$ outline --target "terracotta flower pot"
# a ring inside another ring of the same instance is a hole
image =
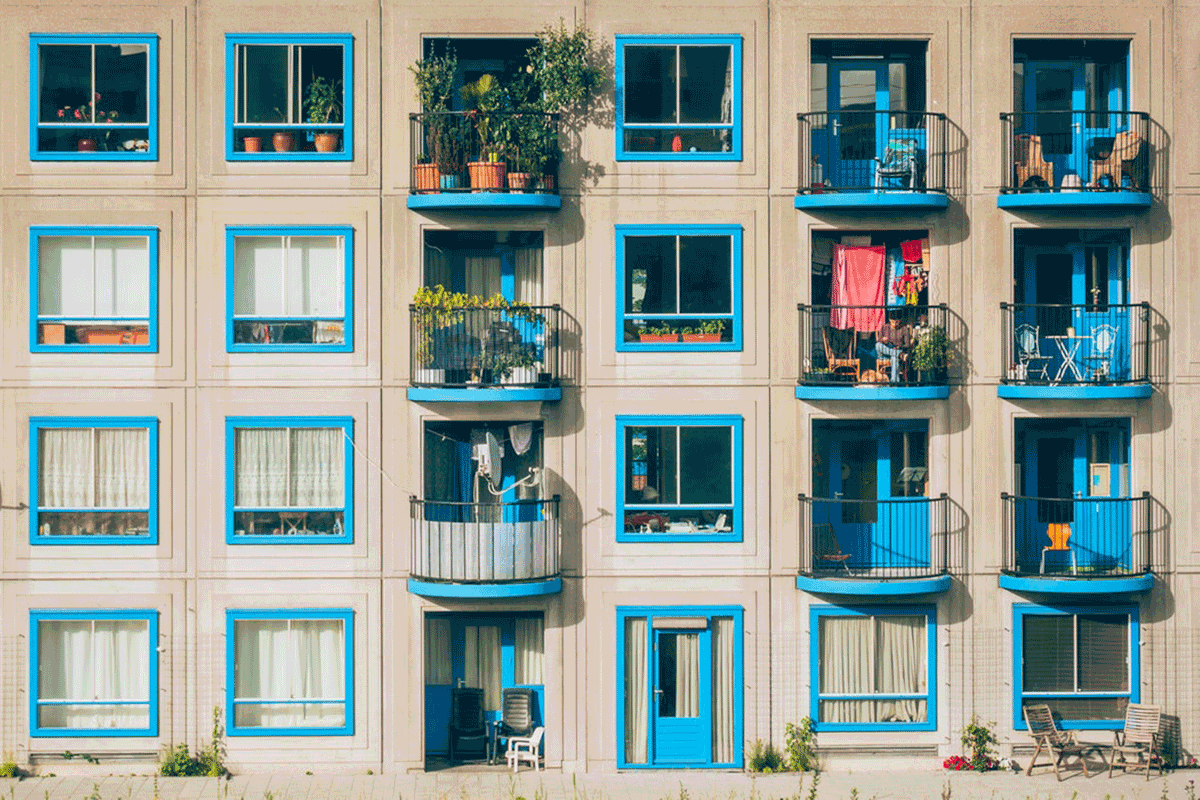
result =
[[[243,139],[243,148],[245,152],[261,152],[262,148],[262,137],[258,136],[245,136]]]
[[[505,162],[478,161],[480,162],[468,162],[469,177],[472,191],[497,191],[504,188],[507,168]]]
[[[721,340],[721,333],[682,333],[681,338],[684,343],[719,343]]]
[[[511,191],[518,192],[524,192],[528,191],[532,182],[532,177],[530,173],[524,172],[511,172],[507,174],[508,187]]]
[[[316,133],[314,136],[314,147],[317,152],[329,153],[338,151],[339,134],[335,133]]]
[[[274,134],[272,138],[273,149],[277,152],[289,152],[294,149],[295,137],[292,132],[281,131]]]
[[[92,152],[97,150],[98,144],[96,140],[91,138],[80,138],[77,143],[77,150],[80,152]]]
[[[676,343],[680,340],[677,333],[665,334],[661,334],[639,333],[639,341],[642,343]]]
[[[431,164],[415,164],[413,170],[414,189],[419,193],[435,193],[439,191],[441,183],[440,171],[438,165],[430,163]]]

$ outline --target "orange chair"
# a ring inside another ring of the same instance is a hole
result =
[[[1069,523],[1049,523],[1046,531],[1051,544],[1043,548],[1041,560],[1040,574],[1044,574],[1045,569],[1046,552],[1066,552],[1070,554],[1072,575],[1077,571],[1075,552],[1068,543],[1071,536],[1071,528]]]

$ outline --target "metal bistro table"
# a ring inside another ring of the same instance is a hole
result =
[[[1053,341],[1062,357],[1062,361],[1052,383],[1056,384],[1060,383],[1069,371],[1077,382],[1083,382],[1084,378],[1078,356],[1078,352],[1084,341],[1091,341],[1092,337],[1088,335],[1048,335],[1043,337]]]

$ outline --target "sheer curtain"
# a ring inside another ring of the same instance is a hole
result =
[[[497,255],[467,256],[463,259],[464,266],[465,290],[467,294],[488,298],[501,292],[501,258]]]
[[[699,633],[682,633],[674,636],[676,644],[676,661],[675,702],[676,716],[694,718],[699,716]]]
[[[515,683],[519,685],[544,685],[543,669],[544,653],[544,623],[542,617],[520,618],[515,620]]]
[[[343,431],[339,428],[314,428],[294,429],[272,428],[242,428],[236,430],[235,487],[235,506],[252,508],[325,507],[337,508],[344,505],[344,458]]]
[[[735,634],[734,619],[727,617],[717,617],[712,619],[712,695],[712,758],[715,763],[732,763],[735,757],[735,693],[737,689],[734,672]]]
[[[539,247],[514,248],[514,271],[515,287],[514,300],[536,306],[543,304],[543,249]]]
[[[425,258],[425,264],[424,285],[431,288],[440,285],[450,291],[453,281],[451,257],[445,251],[427,245],[424,250]]]
[[[50,236],[39,238],[38,289],[39,314],[53,316],[146,318],[149,314],[149,269],[148,242],[145,237]]]
[[[926,618],[922,616],[883,616],[876,618],[876,689],[883,694],[897,693],[926,694]],[[926,700],[909,699],[878,702],[876,721],[912,722],[926,720]]]
[[[820,619],[820,644],[819,693],[824,694],[847,694],[870,695],[873,689],[871,661],[872,621],[871,617],[841,617],[827,616]],[[819,710],[821,722],[873,722],[873,700],[821,700]]]
[[[234,289],[234,315],[275,317],[342,316],[344,304],[344,274],[342,252],[343,238],[334,236],[316,237],[240,236],[235,238]]]
[[[256,703],[239,703],[235,708],[235,723],[244,727],[320,727],[342,725],[345,718],[345,682],[344,633],[342,620],[238,620],[235,630],[236,666],[235,699]],[[330,703],[281,704],[279,700],[334,700]]]
[[[40,430],[39,435],[39,506],[46,508],[83,508],[92,507],[94,503],[94,483],[92,475],[94,434],[92,429],[55,428]]]
[[[643,617],[630,617],[625,620],[624,689],[625,763],[647,763],[648,724],[646,700],[648,694],[646,641],[647,637],[647,620]]]
[[[96,506],[100,508],[149,508],[149,497],[150,469],[148,439],[149,433],[148,429],[97,429],[96,434]]]
[[[344,507],[344,461],[343,430],[339,428],[292,429],[291,504],[303,507]]]
[[[149,462],[149,431],[145,429],[101,429],[47,428],[39,431],[39,505],[44,508],[80,508],[143,509],[149,506],[150,467]]]
[[[434,617],[427,617],[425,623],[425,685],[452,685],[451,637],[451,628],[449,619]]]
[[[345,663],[343,625],[340,620],[293,620],[291,624],[291,642],[296,670],[292,678],[292,697],[337,702],[305,704],[294,707],[299,718],[295,725],[321,727],[343,725],[345,720]]]
[[[149,687],[150,657],[149,624],[144,620],[42,620],[38,628],[38,651],[39,701],[110,701],[99,705],[39,705],[39,725],[52,728],[142,728],[149,724]]]
[[[467,687],[484,689],[485,709],[498,710],[501,706],[501,669],[500,630],[498,626],[464,626],[465,650],[465,665],[464,678]]]

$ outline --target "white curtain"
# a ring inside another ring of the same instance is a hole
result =
[[[675,635],[676,647],[676,668],[675,703],[676,717],[699,718],[699,634],[693,633],[681,634]]]
[[[343,236],[308,237],[240,236],[235,238],[234,291],[234,314],[241,315],[272,317],[341,316],[344,312],[344,277]]]
[[[236,431],[235,486],[235,506],[254,508],[328,507],[337,508],[344,505],[344,459],[343,430],[339,428],[241,428]]]
[[[464,264],[465,290],[467,294],[487,298],[499,293],[501,289],[501,260],[499,256],[493,255],[486,256],[467,256],[463,258]]]
[[[515,285],[514,300],[532,305],[541,305],[543,301],[543,250],[540,246],[518,248],[514,249],[514,279]]]
[[[43,508],[78,508],[143,509],[149,506],[150,469],[149,460],[149,431],[145,429],[99,429],[47,428],[41,430],[39,436],[39,505]]]
[[[485,708],[489,710],[499,710],[501,706],[501,669],[500,630],[498,626],[465,626],[465,683],[467,687],[484,689]]]
[[[922,616],[882,616],[876,618],[876,688],[881,694],[901,693],[926,694],[926,618]],[[927,710],[925,700],[884,700],[877,703],[876,721],[907,722],[925,721]]]
[[[918,694],[926,692],[925,635],[926,618],[922,616],[882,616],[878,617],[823,617],[820,623],[820,693],[825,694]],[[926,702],[922,700],[864,700],[822,700],[820,709],[821,719],[826,722],[896,722],[925,721],[927,712]]]
[[[344,633],[342,620],[303,620],[238,620],[235,630],[236,666],[235,699],[261,702],[238,704],[235,709],[236,724],[245,727],[322,727],[343,725],[345,718],[345,680]],[[330,703],[279,703],[288,700],[326,700]]]
[[[542,617],[516,618],[515,623],[515,683],[519,685],[544,685],[543,671],[544,649],[544,623]]]
[[[451,627],[448,618],[428,617],[425,622],[425,685],[452,685]]]
[[[39,299],[39,314],[94,318],[123,317],[145,318],[149,316],[149,245],[146,237],[47,236],[39,238]]]
[[[149,724],[149,698],[150,648],[148,622],[143,620],[42,620],[38,628],[38,654],[39,700],[103,702],[95,705],[39,705],[40,726],[54,728],[142,728]]]
[[[452,261],[449,255],[443,250],[427,245],[424,250],[425,258],[425,264],[424,285],[431,288],[440,285],[448,290],[452,287],[453,278]]]
[[[643,617],[630,617],[625,620],[624,689],[625,763],[647,763],[648,726],[646,700],[648,689],[646,641],[647,637],[647,620]]]
[[[821,694],[849,694],[868,695],[872,693],[872,670],[871,663],[872,621],[870,617],[843,617],[825,616],[820,619],[820,649],[819,690]],[[822,700],[819,711],[822,722],[873,722],[873,700]]]
[[[732,763],[735,757],[735,693],[737,689],[734,672],[735,630],[734,619],[727,617],[717,617],[712,619],[712,758],[715,763]]]

